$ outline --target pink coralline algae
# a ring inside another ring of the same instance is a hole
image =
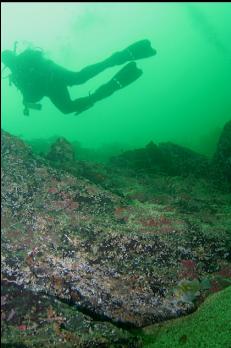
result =
[[[182,278],[190,279],[194,279],[198,278],[197,267],[195,261],[188,259],[190,260],[181,260],[181,272],[180,274]]]
[[[155,218],[146,219],[148,220],[143,220],[141,221],[144,226],[157,226],[169,224],[172,222],[169,219],[164,216],[160,216],[160,217],[153,219]]]

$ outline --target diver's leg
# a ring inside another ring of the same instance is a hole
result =
[[[80,84],[84,83],[95,76],[103,71],[108,68],[123,64],[130,61],[134,61],[140,59],[152,57],[156,54],[156,50],[152,48],[151,43],[148,39],[138,41],[124,49],[113,54],[105,60],[96,64],[90,65],[80,71],[76,73],[75,78],[73,74],[73,76],[75,81],[76,82],[72,84]]]
[[[131,62],[126,65],[107,83],[98,88],[93,94],[86,97],[76,99],[72,101],[69,94],[67,87],[63,83],[61,84],[57,82],[50,90],[48,96],[54,105],[62,112],[66,114],[74,112],[78,114],[88,109],[93,106],[95,102],[99,101],[108,97],[118,90],[119,90],[134,82],[136,80],[142,75],[142,70],[138,69],[135,62]]]
[[[53,64],[54,68],[56,65],[56,72],[57,76],[59,75],[62,80],[66,85],[70,86],[84,84],[85,82],[99,74],[108,68],[123,64],[127,62],[150,57],[155,55],[156,51],[152,48],[149,40],[141,40],[129,46],[123,50],[116,52],[106,59],[98,63],[88,66],[77,72],[70,71],[61,67],[56,64]]]
[[[94,105],[97,102],[110,96],[115,92],[129,85],[139,78],[142,74],[142,70],[137,67],[135,62],[130,62],[121,69],[110,81],[103,85],[98,88],[94,93],[87,97],[76,100],[75,103],[79,103],[77,111],[76,109],[76,114],[78,114]]]
[[[51,101],[62,113],[67,114],[71,112],[72,107],[72,103],[67,87],[64,85],[55,85],[54,87],[50,88],[49,92],[47,95],[47,96]]]
[[[55,87],[50,90],[47,96],[51,101],[62,113],[67,114],[75,112],[79,113],[93,106],[93,102],[91,97],[90,96],[76,99],[77,100],[71,100],[70,97],[67,87],[64,85],[55,85]]]
[[[96,76],[108,68],[112,67],[113,65],[110,59],[110,58],[101,62],[91,65],[88,66],[84,68],[78,72],[67,72],[67,85],[71,86],[84,84],[86,82],[90,79]]]
[[[62,67],[57,64],[53,63],[51,72],[55,78],[56,81],[52,82],[60,81],[58,82],[61,83],[67,86],[79,85],[83,84],[90,79],[94,77],[102,72],[106,69],[112,66],[109,60],[107,59],[103,61],[92,65],[90,65],[84,68],[78,72],[69,70]]]

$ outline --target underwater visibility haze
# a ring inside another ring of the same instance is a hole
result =
[[[231,110],[230,86],[231,76],[231,3],[163,2],[110,2],[4,3],[0,5],[2,10],[1,83],[1,121],[1,188],[2,208],[1,231],[1,330],[3,347],[42,348],[98,348],[231,348]]]
[[[24,3],[2,4],[2,49],[13,49],[14,42],[18,41],[18,54],[29,46],[42,48],[46,56],[67,69],[78,71],[88,65],[102,61],[114,53],[141,39],[149,39],[158,54],[154,57],[138,61],[137,66],[143,70],[143,76],[133,84],[97,104],[81,115],[64,115],[55,108],[46,97],[42,102],[43,108],[41,112],[32,111],[29,118],[24,116],[20,92],[14,87],[8,88],[8,80],[2,80],[2,128],[26,139],[46,139],[53,136],[63,136],[70,141],[79,141],[83,146],[96,148],[103,145],[116,144],[123,148],[134,148],[146,145],[150,141],[171,141],[209,155],[213,153],[219,135],[225,122],[230,118],[230,74],[231,47],[230,40],[231,30],[230,26],[231,4],[225,3],[126,3]],[[73,99],[86,96],[108,81],[121,68],[117,66],[106,70],[95,78],[80,86],[74,86],[69,90]]]

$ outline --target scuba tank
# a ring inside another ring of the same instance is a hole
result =
[[[38,103],[28,102],[27,102],[23,104],[25,107],[23,111],[23,114],[27,116],[29,115],[29,109],[36,110],[40,110],[42,109],[42,105]],[[9,79],[9,85],[11,86],[13,82],[17,88],[18,87],[20,90],[20,87],[17,86],[17,77],[15,81],[15,75],[10,72],[8,75],[4,76],[3,77],[3,72],[9,67],[5,66],[2,70],[2,79]],[[15,55],[16,56],[17,51],[18,41],[15,41],[13,47],[13,52]],[[42,49],[38,47],[36,47],[34,51],[35,52],[39,52],[39,50],[41,54],[42,50]],[[32,51],[33,53],[33,50]]]

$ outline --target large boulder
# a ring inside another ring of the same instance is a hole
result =
[[[223,176],[226,179],[231,183],[231,121],[228,121],[225,125],[219,139],[216,152],[215,152],[213,160],[213,164],[215,167],[218,175],[221,176],[221,181]]]
[[[48,295],[41,292],[33,292],[21,285],[3,279],[1,286],[1,347],[40,348],[38,347],[61,348],[90,348],[95,347],[134,348],[141,348],[141,340],[127,331],[123,330],[108,322],[93,321],[88,315],[78,311],[72,306],[58,300],[54,297]]]
[[[165,158],[167,164],[165,169],[167,174],[173,176],[182,176],[187,177],[185,176],[193,175],[197,177],[203,177],[207,176],[208,164],[209,162],[206,156],[200,154],[192,150],[187,148],[170,142],[169,142],[159,144],[159,149],[162,153],[162,157]]]
[[[149,173],[164,174],[172,176],[184,176],[193,175],[199,177],[204,177],[207,175],[208,159],[204,156],[182,146],[174,144],[170,142],[164,143],[160,143],[159,146],[151,142],[144,148],[126,151],[120,155],[112,158],[111,163],[122,168],[135,170],[139,172]]]
[[[97,320],[108,320],[120,326],[133,327],[140,327],[183,315],[195,309],[209,287],[208,275],[212,272],[218,272],[222,267],[228,278],[231,245],[229,207],[228,197],[220,197],[218,192],[214,192],[216,200],[203,180],[185,182],[160,177],[155,179],[156,187],[160,183],[171,191],[165,194],[165,203],[157,203],[154,196],[151,202],[129,204],[120,197],[86,180],[51,167],[47,161],[35,157],[23,142],[3,131],[2,136],[2,273],[4,281],[20,286],[35,294],[43,293],[66,302]],[[194,197],[192,206],[190,194]],[[148,150],[155,152],[155,147]]]
[[[162,154],[157,145],[151,142],[144,148],[130,150],[126,151],[119,155],[111,158],[111,162],[112,164],[121,168],[139,170],[137,171],[155,172],[159,172],[166,167],[166,161]]]
[[[60,137],[52,144],[50,150],[46,156],[49,160],[60,163],[70,162],[75,160],[75,152],[72,145],[66,139],[62,137]]]

